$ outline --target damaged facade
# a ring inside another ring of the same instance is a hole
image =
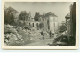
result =
[[[33,28],[37,30],[42,30],[48,32],[52,31],[50,32],[52,33],[56,33],[56,31],[58,27],[58,16],[57,16],[53,13],[49,12],[42,15],[40,15],[39,14],[38,19],[36,22],[35,18],[31,18],[31,13],[26,14],[28,15],[23,15],[22,20],[20,17],[20,21],[23,20],[25,22],[22,22],[26,24],[23,24],[26,26],[24,27],[31,26],[29,27]]]

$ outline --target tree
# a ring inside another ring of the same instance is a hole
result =
[[[40,23],[39,26],[40,29],[44,27],[44,24],[42,23]]]
[[[23,27],[27,25],[26,21],[30,20],[29,19],[29,13],[28,13],[25,11],[21,11],[21,13],[19,15],[19,26]]]
[[[27,12],[25,11],[21,11],[21,13],[19,15],[19,20],[28,20],[28,16],[29,16]]]
[[[35,18],[35,21],[39,21],[40,14],[37,12],[35,14],[34,20]]]
[[[4,11],[4,24],[8,24],[13,25],[15,17],[15,14],[18,12],[16,10],[11,7],[6,8],[5,6]]]
[[[62,24],[59,28],[59,32],[61,33],[67,30],[66,23],[62,23]]]

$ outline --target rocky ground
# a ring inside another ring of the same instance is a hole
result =
[[[14,46],[48,46],[48,44],[52,43],[53,39],[54,38],[50,38],[50,35],[46,32],[44,32],[44,35],[41,35],[41,31],[33,30],[27,30],[20,27],[18,27],[16,28],[10,25],[5,25],[5,31],[4,34],[5,32],[4,37],[5,42],[4,40],[5,44],[5,45]]]

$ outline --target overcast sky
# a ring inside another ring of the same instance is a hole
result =
[[[5,5],[5,7],[7,7],[11,6],[12,7],[19,12],[24,11],[31,12],[31,16],[33,17],[35,13],[36,12],[40,12],[40,14],[41,14],[49,12],[53,12],[54,14],[58,16],[58,19],[60,22],[65,20],[65,16],[66,16],[68,12],[69,14],[70,9],[70,5],[73,3],[70,2],[6,2]]]

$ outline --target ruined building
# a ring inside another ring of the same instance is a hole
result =
[[[27,27],[27,26],[35,29],[38,30],[49,32],[51,31],[51,33],[55,33],[58,28],[58,17],[57,19],[58,15],[57,17],[54,13],[50,12],[46,13],[42,15],[41,15],[38,13],[35,14],[34,18],[31,18],[31,13],[30,12],[28,13],[23,12],[23,14],[19,15],[23,17],[20,17],[20,20],[23,20],[23,23],[25,23],[24,26]]]
[[[76,43],[76,2],[74,2],[73,5],[70,6],[70,13],[67,14],[65,18],[66,18],[67,28],[67,36],[69,41],[69,45],[70,45],[74,46]]]

